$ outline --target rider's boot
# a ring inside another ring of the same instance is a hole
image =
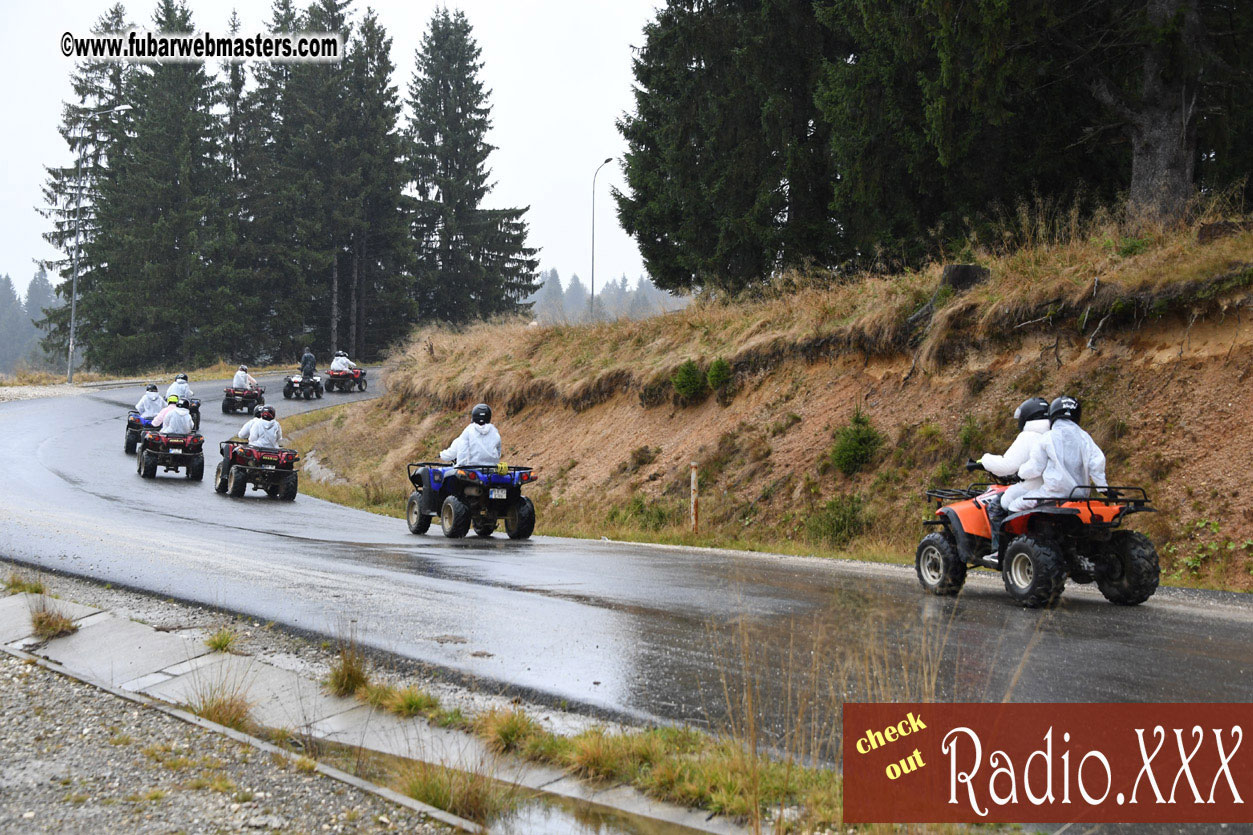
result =
[[[999,542],[1002,523],[1008,513],[1002,505],[1001,498],[999,494],[988,502],[986,509],[990,527],[991,545],[991,556],[999,556]]]

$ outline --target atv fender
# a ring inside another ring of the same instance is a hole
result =
[[[936,514],[943,516],[946,525],[954,537],[960,557],[967,563],[971,562],[976,556],[974,545],[969,534],[964,530],[957,512],[950,507],[943,507]]]

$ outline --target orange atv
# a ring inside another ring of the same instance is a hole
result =
[[[925,494],[938,505],[933,519],[923,523],[936,529],[921,540],[916,553],[916,573],[923,587],[935,595],[956,595],[964,584],[968,566],[999,570],[1009,595],[1023,607],[1034,608],[1056,604],[1069,577],[1080,583],[1094,582],[1111,603],[1136,606],[1151,597],[1157,589],[1160,571],[1157,551],[1149,539],[1139,532],[1119,529],[1123,521],[1134,513],[1154,511],[1144,489],[1137,487],[1076,487],[1066,499],[1038,499],[1035,508],[1006,515],[1002,523],[999,550],[992,552],[988,502],[1007,488],[1010,481],[993,477],[992,483],[976,483],[965,489],[932,489]],[[967,469],[978,467],[971,461]]]

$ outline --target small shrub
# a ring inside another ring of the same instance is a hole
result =
[[[418,801],[473,821],[484,823],[496,818],[516,805],[521,798],[518,787],[500,782],[481,772],[464,772],[416,761],[405,770],[399,781],[400,792]]]
[[[967,415],[958,432],[958,439],[963,454],[971,454],[982,449],[986,444],[986,433],[984,429],[973,415]]]
[[[836,431],[835,444],[830,453],[830,462],[834,467],[847,476],[851,477],[867,466],[884,441],[883,437],[871,424],[868,417],[858,408],[848,424]]]
[[[619,474],[634,473],[655,461],[660,449],[655,450],[646,445],[634,449],[630,452],[628,460],[619,465],[618,470]]]
[[[1149,239],[1137,237],[1125,237],[1118,242],[1117,249],[1117,254],[1121,257],[1129,257],[1140,254],[1148,249],[1151,243]]]
[[[992,373],[987,370],[978,370],[971,374],[966,381],[966,387],[968,395],[973,397],[982,393],[992,381],[993,377]]]
[[[354,640],[349,639],[341,643],[339,654],[336,660],[332,663],[330,673],[325,683],[329,692],[336,696],[347,697],[355,694],[368,683],[368,671],[365,656]]]
[[[205,640],[205,644],[214,652],[229,652],[236,646],[238,639],[238,634],[233,630],[227,627],[222,627],[212,634]]]
[[[396,689],[386,682],[367,682],[355,691],[355,697],[366,704],[379,709],[385,709],[396,694]]]
[[[802,421],[802,417],[793,412],[789,412],[788,414],[771,424],[768,429],[768,432],[771,437],[776,437],[785,433]]]
[[[730,365],[725,359],[719,357],[712,362],[706,374],[706,380],[709,388],[716,391],[720,391],[729,385],[732,381],[734,376]]]
[[[694,403],[702,399],[707,392],[707,378],[694,361],[689,360],[678,367],[670,380],[676,395],[683,403]]]
[[[681,518],[681,512],[677,511],[669,502],[656,500],[646,500],[644,496],[637,493],[629,500],[625,506],[612,508],[608,514],[608,521],[613,524],[633,525],[647,531],[656,531],[679,522]]]
[[[307,756],[301,756],[295,760],[294,766],[297,771],[304,773],[312,773],[316,771],[318,765],[317,761]]]
[[[812,540],[833,547],[842,547],[866,530],[867,525],[862,498],[857,495],[841,495],[829,501],[821,508],[807,518],[805,524],[807,536]]]

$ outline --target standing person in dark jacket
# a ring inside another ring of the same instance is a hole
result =
[[[313,376],[316,372],[316,360],[310,348],[306,346],[300,361],[300,369],[302,376]]]

